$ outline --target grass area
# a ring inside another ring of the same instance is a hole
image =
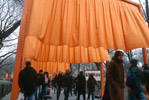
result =
[[[6,81],[0,80],[0,85],[3,84],[11,84],[11,82],[10,81]]]

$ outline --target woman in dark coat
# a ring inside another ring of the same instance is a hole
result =
[[[80,100],[80,95],[82,94],[83,95],[83,99],[85,100],[85,92],[86,82],[85,75],[84,77],[83,72],[80,72],[79,76],[78,76],[77,80],[78,94],[78,98],[76,99]]]
[[[92,74],[90,74],[89,77],[88,81],[87,81],[88,93],[89,91],[88,95],[88,99],[90,99],[90,95],[92,94],[92,100],[94,100],[95,96],[94,92],[95,90],[96,81]]]
[[[119,51],[116,51],[115,55],[114,56],[110,62],[108,67],[107,70],[106,77],[107,81],[106,84],[108,88],[109,89],[106,89],[105,93],[106,93],[103,98],[103,100],[109,100],[109,98],[107,98],[107,94],[109,94],[110,100],[124,100],[124,72],[122,57],[123,59],[123,52]]]

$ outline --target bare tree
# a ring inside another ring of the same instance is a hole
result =
[[[7,74],[9,71],[10,75],[13,70],[15,58],[16,51],[17,45],[18,33],[17,29],[20,25],[22,10],[23,4],[23,0],[0,0],[0,44],[2,47],[2,48],[0,47],[0,73],[7,71]],[[2,43],[3,45],[1,45]],[[3,74],[5,74],[4,72]]]
[[[21,15],[23,2],[22,0],[0,0],[0,44],[2,44],[4,40],[5,39],[19,27],[21,19]]]
[[[146,4],[145,0],[138,0],[141,6],[142,10],[142,15],[145,21],[147,22],[147,15],[146,8]]]

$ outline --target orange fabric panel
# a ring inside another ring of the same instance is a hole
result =
[[[66,71],[66,69],[70,69],[70,64],[68,63],[52,62],[39,62],[31,59],[30,62],[31,60],[31,65],[37,72],[38,74],[39,70],[43,70],[43,72],[48,72],[50,74],[54,74],[60,72],[58,71],[62,71],[64,74]],[[24,62],[26,62],[25,60]]]
[[[136,48],[149,47],[149,30],[139,11],[137,7],[131,4],[127,3],[122,0],[41,0],[30,0],[28,5],[27,26],[25,34],[25,37],[31,36],[36,38],[44,44],[53,45],[83,46],[84,47],[103,47],[106,49],[122,49],[127,51]],[[41,58],[41,60],[48,59],[46,58]],[[58,58],[53,58],[56,59]]]
[[[44,44],[37,39],[33,37],[30,36],[25,39],[26,40],[24,48],[24,56],[25,58],[29,58],[33,59],[37,61],[44,62],[57,62],[74,63],[80,63],[84,62],[85,63],[98,62],[105,61],[109,61],[109,56],[106,50],[103,48],[102,47],[98,48],[89,47],[87,48],[78,46],[74,47],[70,47],[66,45],[61,46],[47,45]]]

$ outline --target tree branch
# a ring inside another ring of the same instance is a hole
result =
[[[10,45],[5,45],[2,47],[8,47],[13,46],[18,44],[12,44]]]
[[[0,65],[8,58],[12,56],[13,54],[13,53],[9,55],[0,61]]]
[[[15,54],[16,52],[16,50],[14,50],[12,51],[7,53],[1,56],[0,57],[1,58],[6,56],[10,54]]]
[[[11,33],[17,29],[20,24],[21,20],[17,21],[17,22],[13,24],[14,25],[2,34],[2,39],[8,37]],[[0,39],[1,39],[1,38],[0,37]]]
[[[14,62],[14,61],[8,64],[5,64],[0,66],[0,69],[2,69],[6,71],[6,69],[2,68],[7,65],[7,66],[15,63]]]
[[[8,42],[13,41],[19,39],[17,38],[13,38],[15,39],[5,40],[2,42]]]
[[[139,2],[141,5],[141,6],[143,13],[143,17],[145,17],[145,19],[143,20],[147,21],[147,15],[143,7],[143,5],[141,1],[142,0],[139,0]]]

